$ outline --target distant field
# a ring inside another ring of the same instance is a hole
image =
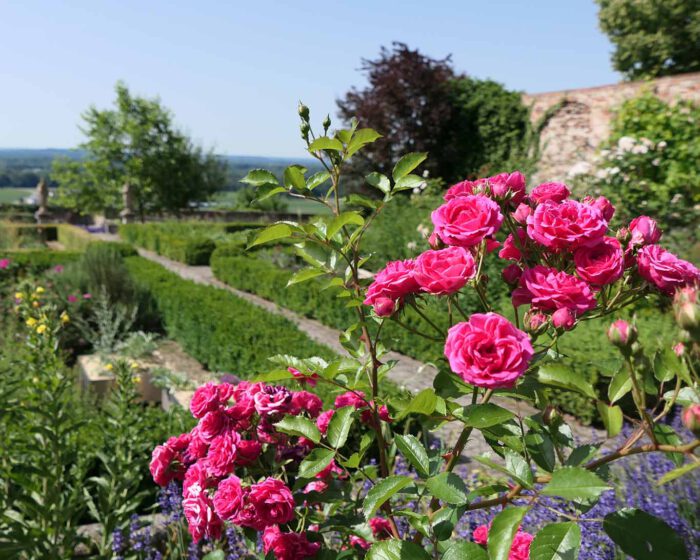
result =
[[[5,203],[13,203],[19,201],[23,197],[29,196],[33,191],[33,189],[13,188],[0,188],[0,204]]]

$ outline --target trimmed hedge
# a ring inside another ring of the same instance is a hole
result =
[[[161,223],[135,224],[122,225],[119,229],[119,234],[128,242],[174,260],[190,265],[208,265],[211,255],[217,246],[217,241],[225,239],[229,235],[234,233],[257,228],[262,225],[253,223],[213,223],[191,222],[165,222]]]
[[[72,262],[78,261],[82,253],[69,251],[53,251],[45,249],[36,249],[38,250],[14,251],[4,251],[0,252],[0,258],[6,258],[10,260],[11,270],[35,274],[58,265],[65,265]]]
[[[313,341],[289,320],[264,310],[224,290],[186,280],[156,264],[140,257],[130,257],[124,260],[135,283],[150,293],[169,336],[178,341],[187,352],[211,370],[229,371],[243,378],[249,378],[256,374],[271,369],[268,359],[271,355],[292,353],[300,357],[320,356],[328,359],[336,357],[332,350]]]

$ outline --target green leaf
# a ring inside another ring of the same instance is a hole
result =
[[[600,446],[599,444],[587,444],[575,448],[570,454],[565,462],[565,466],[578,466],[587,462],[595,456]]]
[[[467,425],[479,429],[486,428],[500,424],[516,416],[508,410],[492,403],[486,403],[484,404],[475,404],[466,406],[460,409],[453,410],[453,415]]]
[[[700,462],[691,462],[678,468],[672,470],[668,472],[656,483],[660,486],[677,479],[682,476],[700,467]]]
[[[311,268],[307,268],[309,269],[304,269],[292,275],[287,282],[287,286],[289,286],[307,281],[317,277],[325,274],[325,271],[317,269]]]
[[[627,394],[632,389],[632,382],[628,369],[624,368],[619,369],[613,377],[608,388],[608,398],[611,404],[613,404]]]
[[[488,554],[489,560],[508,560],[514,537],[528,509],[527,507],[509,507],[502,511],[494,518],[488,534]]]
[[[552,474],[550,482],[545,486],[541,492],[543,495],[556,496],[575,501],[584,501],[597,498],[603,492],[610,488],[605,482],[592,472],[580,467],[563,467]]]
[[[403,435],[397,434],[394,439],[395,444],[404,457],[416,470],[419,475],[424,478],[429,476],[430,467],[428,454],[424,447],[416,437],[412,435]]]
[[[564,522],[547,525],[538,532],[531,544],[529,556],[530,560],[577,560],[581,543],[581,532],[580,528],[576,523],[570,522]]]
[[[609,514],[604,518],[603,527],[608,535],[622,550],[626,554],[637,560],[688,560],[688,553],[681,537],[662,520],[641,510],[632,508],[625,508],[619,511]]]
[[[528,462],[520,455],[509,449],[504,451],[505,467],[508,472],[512,473],[513,479],[520,484],[528,488],[532,487],[534,481],[532,471]]]
[[[272,382],[281,380],[290,379],[294,377],[292,373],[285,369],[275,370],[257,375],[250,381],[255,382]]]
[[[563,364],[551,363],[540,367],[537,373],[537,380],[544,384],[571,390],[581,393],[593,399],[596,399],[596,394],[591,384],[584,380],[581,375],[576,374],[569,368]]]
[[[265,184],[256,187],[255,198],[256,201],[263,201],[277,194],[282,193],[286,193],[287,189],[283,187],[279,186],[275,184]]]
[[[468,542],[458,542],[449,547],[442,557],[442,560],[488,560],[488,555],[485,549],[476,543]]]
[[[455,527],[466,511],[466,506],[454,507],[446,506],[436,511],[431,518],[431,523],[435,537],[440,541],[444,541],[450,539]]]
[[[476,456],[472,458],[478,462],[507,475],[512,478],[518,483],[526,487],[531,487],[532,474],[528,470],[529,476],[522,468],[522,464],[516,465],[515,460],[511,458],[511,461],[504,466],[486,456]],[[511,468],[518,468],[515,472]]]
[[[599,400],[596,405],[609,437],[613,437],[617,435],[622,428],[623,422],[623,414],[622,409],[618,406],[609,406],[605,403]]]
[[[654,374],[657,380],[661,382],[667,382],[679,375],[683,378],[687,378],[686,366],[669,346],[656,352],[653,365],[654,369]]]
[[[320,137],[313,141],[308,148],[308,152],[313,152],[321,150],[326,150],[343,151],[343,145],[338,139],[325,137]]]
[[[349,224],[361,226],[364,224],[364,218],[357,212],[352,211],[348,212],[344,212],[333,219],[329,225],[325,236],[330,239],[343,227]]]
[[[319,171],[310,176],[306,183],[306,188],[312,190],[320,186],[324,183],[330,179],[330,174],[326,171]]]
[[[278,431],[291,435],[304,437],[312,441],[317,444],[320,442],[321,436],[320,432],[315,423],[307,418],[300,416],[287,415],[280,421],[274,424]]]
[[[292,234],[292,229],[288,224],[282,223],[278,223],[270,226],[261,231],[256,237],[254,241],[248,247],[252,247],[269,242],[290,237]]]
[[[393,170],[392,175],[395,182],[396,182],[410,173],[418,166],[427,159],[427,153],[419,153],[415,152],[404,155],[396,164]]]
[[[369,185],[374,187],[387,194],[391,191],[391,185],[389,179],[385,175],[375,172],[373,172],[366,176],[366,181]]]
[[[659,444],[675,446],[680,446],[683,442],[682,438],[669,426],[665,424],[657,423],[653,425],[653,432],[656,439]],[[667,453],[664,454],[675,463],[676,467],[678,467],[682,465],[684,461],[684,456],[680,453]]]
[[[331,446],[337,449],[343,446],[347,440],[354,418],[354,407],[348,406],[336,410],[333,415],[327,429],[326,437]]]
[[[409,414],[414,413],[418,414],[429,415],[433,413],[438,402],[438,398],[433,389],[428,388],[421,391],[411,400],[409,404],[399,415],[397,419],[401,419]]]
[[[366,560],[430,560],[428,553],[421,547],[411,542],[392,539],[378,542],[372,545],[366,556]]]
[[[386,478],[380,481],[370,489],[365,498],[363,504],[363,510],[365,517],[369,520],[379,508],[389,499],[398,492],[413,482],[411,478],[407,476],[394,475]]]
[[[416,175],[410,174],[401,178],[395,183],[393,191],[398,192],[406,190],[411,190],[420,187],[425,183],[425,179]]]
[[[298,165],[293,165],[288,167],[284,171],[284,179],[285,185],[289,188],[295,188],[299,190],[306,190],[306,181],[304,175],[306,168]]]
[[[225,555],[224,551],[218,550],[209,553],[205,555],[202,559],[203,560],[223,560],[225,559]]]
[[[426,486],[429,492],[435,497],[443,502],[454,505],[461,505],[467,503],[469,491],[461,478],[454,473],[444,472],[430,478],[426,482]]]
[[[370,128],[364,128],[356,131],[348,145],[347,152],[347,156],[350,157],[367,144],[372,143],[379,139],[382,135]]]
[[[278,180],[274,174],[267,170],[263,169],[252,169],[244,178],[240,179],[240,182],[256,186],[267,184],[278,184]]]
[[[317,474],[325,469],[333,461],[335,451],[321,448],[316,448],[300,463],[299,470],[299,478],[312,478]]]

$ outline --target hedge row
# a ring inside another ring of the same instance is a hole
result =
[[[37,250],[13,251],[0,251],[0,258],[10,260],[10,266],[9,270],[17,272],[37,274],[47,269],[60,265],[65,265],[80,259],[82,253],[70,251],[52,251],[45,249],[35,249]]]
[[[209,264],[210,257],[217,245],[217,241],[225,239],[227,235],[260,227],[257,223],[227,223],[177,222],[165,222],[163,223],[135,224],[128,224],[120,227],[119,234],[128,242],[174,260],[191,265],[205,265]]]

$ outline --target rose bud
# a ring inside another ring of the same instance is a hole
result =
[[[396,302],[390,298],[384,297],[380,297],[375,300],[374,306],[374,310],[378,317],[386,317],[390,316],[395,312]]]
[[[502,273],[502,277],[505,282],[510,285],[513,286],[517,284],[522,274],[522,270],[517,264],[511,264],[503,269]]]
[[[660,240],[662,233],[655,220],[646,216],[639,216],[631,221],[629,225],[629,230],[631,235],[630,248],[647,245],[655,244]]]
[[[548,319],[543,313],[539,312],[533,312],[535,313],[527,312],[523,320],[525,328],[528,332],[534,333],[542,329],[542,327],[546,324]]]
[[[435,250],[442,248],[445,246],[442,242],[442,241],[436,233],[434,230],[429,237],[428,242],[431,248]]]
[[[672,347],[672,348],[674,352],[679,358],[682,357],[685,351],[685,346],[682,342],[678,342],[677,344]]]
[[[529,216],[532,210],[527,204],[522,203],[521,202],[513,213],[513,217],[516,222],[525,226],[527,217]]]
[[[696,287],[692,286],[686,286],[676,291],[673,303],[674,315],[677,323],[683,330],[692,331],[696,329],[700,326],[700,306],[698,303],[698,291]]]
[[[626,321],[622,320],[615,320],[610,326],[607,333],[608,338],[612,344],[621,349],[629,349],[636,340],[637,338],[637,329]]]
[[[622,245],[626,245],[630,239],[631,236],[628,228],[623,226],[618,229],[616,233],[616,237],[620,242]]]
[[[560,328],[564,330],[570,330],[574,327],[575,323],[575,315],[573,311],[567,308],[561,308],[552,313],[552,323],[555,328]]]
[[[559,424],[562,419],[562,415],[556,407],[552,405],[548,405],[543,412],[542,418],[545,425],[550,426],[555,426]]]
[[[691,431],[696,437],[700,438],[700,404],[693,404],[684,409],[681,416],[683,423],[687,429]]]
[[[298,113],[299,115],[304,121],[308,121],[309,117],[309,108],[305,105],[303,103],[299,102],[298,107]]]

